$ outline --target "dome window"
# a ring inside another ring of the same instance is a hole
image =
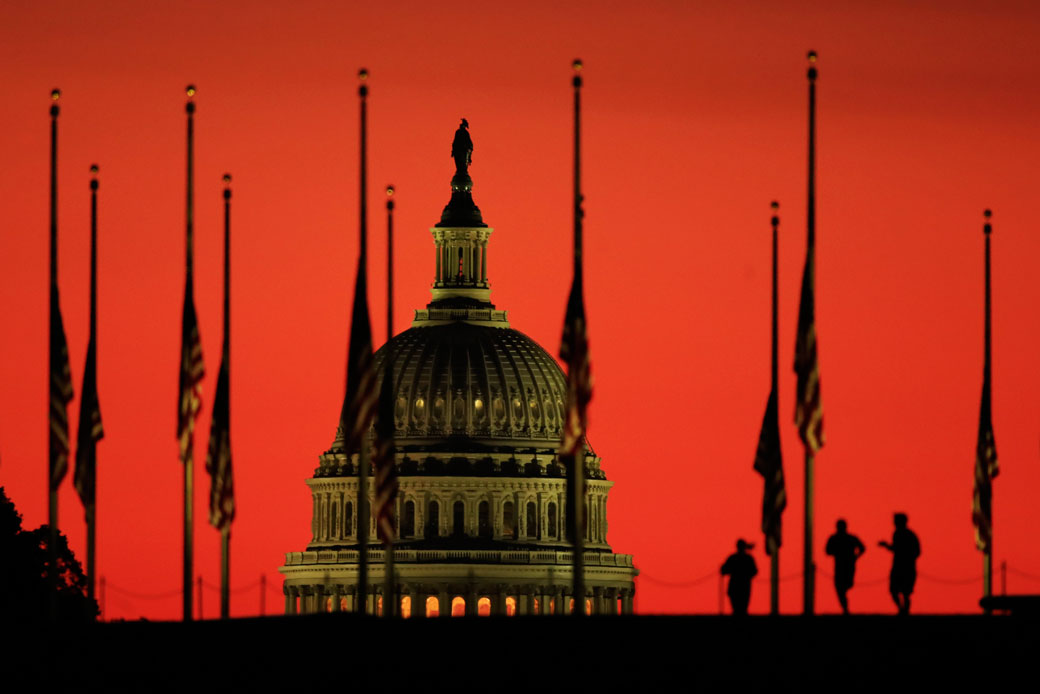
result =
[[[465,403],[461,395],[462,394],[457,394],[453,402],[452,417],[456,424],[463,424],[465,421]]]
[[[537,400],[532,397],[529,402],[529,407],[532,415],[532,419],[537,420],[540,416],[540,408]]]
[[[395,409],[395,418],[400,421],[404,419],[407,405],[406,399],[402,396],[397,398]]]
[[[512,403],[513,411],[513,415],[515,419],[522,421],[523,415],[523,408],[522,403],[519,397],[514,397]]]
[[[478,422],[482,422],[484,418],[484,404],[483,400],[478,396],[474,401],[473,408],[474,406],[474,419]]]
[[[446,404],[444,398],[440,396],[437,396],[434,401],[433,408],[433,418],[435,423],[439,424],[443,422]]]
[[[418,397],[415,401],[413,412],[416,420],[422,420],[425,415],[425,408],[426,404],[424,398]]]
[[[505,421],[506,414],[504,402],[500,396],[496,396],[493,402],[492,409],[494,419],[500,424]]]

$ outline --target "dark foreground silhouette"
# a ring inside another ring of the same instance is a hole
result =
[[[720,574],[729,576],[727,592],[731,605],[732,613],[736,615],[747,615],[751,591],[751,581],[758,572],[754,558],[746,551],[753,548],[753,544],[740,539],[736,542],[737,552],[729,556],[720,569]]]
[[[916,562],[921,553],[920,543],[915,533],[908,528],[906,514],[897,512],[894,516],[895,531],[891,542],[880,541],[878,545],[892,552],[893,560],[889,583],[889,591],[900,615],[907,615],[910,611],[910,598],[916,582]]]
[[[856,560],[865,552],[865,547],[858,537],[847,532],[847,522],[842,519],[836,522],[836,531],[828,540],[825,548],[826,554],[834,556],[834,584],[838,599],[844,614],[850,614],[847,594],[854,584]]]

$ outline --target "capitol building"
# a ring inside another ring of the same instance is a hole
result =
[[[464,170],[452,179],[452,197],[432,231],[434,245],[432,299],[425,309],[416,310],[412,326],[375,352],[378,379],[383,379],[386,358],[392,354],[396,456],[399,491],[396,500],[393,569],[401,616],[447,616],[565,614],[573,610],[571,549],[566,534],[566,475],[557,455],[566,397],[566,377],[548,351],[509,324],[507,313],[490,302],[489,241],[492,234],[472,198],[472,180]],[[383,611],[384,551],[377,542],[374,516],[367,528],[357,528],[358,455],[345,456],[341,430],[328,450],[321,455],[313,477],[305,481],[312,495],[311,539],[303,551],[287,552],[283,573],[286,614],[361,610],[355,599],[358,574],[358,532],[369,536],[369,593],[364,611],[374,614]],[[615,554],[607,542],[607,502],[611,487],[596,453],[585,443],[585,611],[594,614],[631,614],[636,571],[631,555]]]

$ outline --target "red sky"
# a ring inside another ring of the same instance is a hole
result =
[[[208,479],[202,469],[220,351],[221,173],[234,175],[232,431],[238,510],[233,537],[233,587],[246,587],[267,574],[269,613],[281,610],[279,564],[309,540],[310,496],[304,483],[332,438],[343,394],[348,317],[357,244],[357,68],[370,69],[373,332],[384,336],[382,185],[397,186],[397,332],[428,302],[434,261],[430,231],[449,195],[451,137],[461,115],[472,123],[476,201],[494,229],[488,263],[495,302],[519,329],[556,353],[570,276],[570,61],[585,59],[586,289],[595,380],[589,435],[612,481],[609,542],[637,561],[640,613],[716,611],[718,582],[673,588],[715,572],[739,536],[754,540],[760,570],[750,609],[768,610],[767,561],[758,532],[762,481],[751,468],[769,384],[769,201],[780,200],[780,418],[789,495],[781,575],[801,570],[802,450],[793,423],[796,296],[805,249],[806,50],[820,53],[817,316],[827,444],[817,459],[817,561],[830,574],[822,546],[839,516],[868,544],[851,597],[853,610],[892,611],[885,584],[890,556],[875,544],[891,534],[891,512],[906,511],[923,544],[915,611],[977,611],[982,557],[974,548],[970,511],[983,352],[983,208],[993,208],[994,423],[1001,473],[994,485],[996,562],[1008,561],[1008,592],[1035,592],[1040,571],[1034,510],[1040,485],[1040,296],[1035,165],[1040,158],[1040,8],[1030,3],[526,3],[509,5],[397,3],[78,3],[5,3],[0,12],[0,60],[7,74],[0,116],[5,224],[0,239],[0,480],[32,528],[46,520],[48,94],[63,89],[59,154],[61,299],[77,392],[69,417],[75,423],[88,333],[89,164],[100,164],[99,388],[106,436],[99,446],[99,572],[108,579],[106,617],[177,618],[180,611],[181,492],[175,426],[184,240],[184,85],[197,84],[197,301],[207,373],[197,443],[196,566],[208,584],[218,583],[219,534],[205,523]],[[61,526],[84,559],[85,529],[70,474],[61,488]],[[257,588],[233,594],[233,615],[257,613]],[[783,610],[801,610],[800,580],[782,583]],[[838,610],[828,579],[820,576],[818,607],[824,613]],[[204,611],[216,615],[217,593],[206,589]]]

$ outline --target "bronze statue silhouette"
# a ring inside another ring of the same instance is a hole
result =
[[[893,553],[893,562],[890,574],[889,587],[890,593],[901,615],[909,615],[910,607],[910,596],[913,591],[916,578],[916,561],[921,552],[920,544],[916,534],[907,527],[907,515],[903,513],[895,513],[894,518],[895,529],[891,543],[883,541],[879,542],[879,546],[886,548]]]
[[[834,584],[841,607],[844,614],[849,614],[847,592],[854,584],[855,569],[856,561],[865,551],[865,547],[859,538],[847,532],[847,524],[845,520],[839,519],[836,524],[836,532],[828,539],[825,549],[825,553],[834,557]]]
[[[468,167],[472,161],[473,144],[470,136],[468,132],[468,122],[465,118],[461,118],[461,123],[455,133],[452,145],[451,155],[455,162],[456,168],[456,175],[461,176],[468,175]]]
[[[751,580],[758,572],[756,564],[752,556],[746,552],[755,546],[739,538],[736,545],[737,552],[729,556],[721,568],[720,574],[730,576],[727,588],[727,594],[729,598],[733,615],[747,615],[751,589]]]

